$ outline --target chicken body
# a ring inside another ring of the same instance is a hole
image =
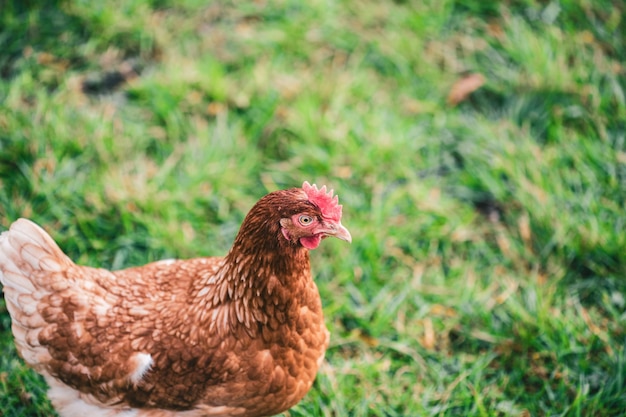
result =
[[[350,233],[340,224],[341,208],[333,196],[305,183],[302,188],[271,193],[259,201],[246,217],[233,246],[226,257],[200,258],[181,261],[162,261],[114,272],[75,265],[42,229],[28,220],[19,219],[0,238],[0,274],[18,351],[27,363],[43,375],[50,386],[49,397],[61,416],[161,417],[178,416],[267,416],[279,413],[296,404],[311,387],[328,344],[329,335],[325,327],[320,297],[310,272],[308,250],[317,246],[323,237],[332,236],[351,241]]]

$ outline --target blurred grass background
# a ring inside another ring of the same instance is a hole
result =
[[[334,187],[344,205],[344,223],[353,233],[353,245],[327,241],[313,255],[313,265],[333,341],[312,392],[288,414],[294,416],[626,416],[625,292],[626,288],[626,133],[625,2],[574,0],[301,1],[89,0],[0,0],[0,225],[5,229],[18,217],[29,217],[46,228],[71,258],[83,264],[116,269],[167,258],[226,254],[247,210],[265,193],[309,181]],[[0,416],[53,416],[42,380],[19,361],[12,343],[8,313],[0,303]]]

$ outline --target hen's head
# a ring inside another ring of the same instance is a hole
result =
[[[305,182],[301,188],[295,188],[273,192],[264,197],[252,208],[242,226],[242,234],[252,233],[257,234],[263,234],[262,239],[277,239],[280,246],[303,247],[307,249],[315,249],[320,244],[321,240],[327,237],[334,237],[351,242],[351,236],[348,230],[341,224],[342,206],[338,204],[338,197],[333,195],[333,190],[327,191],[325,186],[318,190],[316,185]]]
[[[327,192],[325,185],[319,190],[315,184],[311,185],[305,181],[301,189],[306,196],[304,200],[306,205],[303,209],[298,208],[280,219],[281,231],[284,238],[293,243],[298,243],[308,249],[315,249],[323,238],[331,236],[351,242],[351,236],[348,230],[341,224],[342,206],[338,204],[338,196],[333,196],[333,189]]]

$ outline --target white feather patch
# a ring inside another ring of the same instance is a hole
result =
[[[134,384],[138,384],[144,376],[149,370],[153,364],[153,360],[150,354],[142,353],[138,353],[133,356],[131,360],[135,361],[135,367],[133,371],[129,377],[130,381]]]

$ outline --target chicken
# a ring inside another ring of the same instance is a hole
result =
[[[285,411],[300,401],[311,387],[329,342],[329,334],[325,326],[320,297],[310,271],[309,250],[316,248],[325,237],[331,236],[351,242],[351,234],[341,223],[342,208],[333,192],[305,182],[302,187],[273,192],[262,198],[248,213],[227,256],[153,262],[144,266],[112,271],[76,265],[64,254],[46,232],[29,220],[19,219],[0,235],[0,276],[17,349],[25,361],[44,377],[50,387],[48,395],[57,412],[64,417],[270,416]]]

